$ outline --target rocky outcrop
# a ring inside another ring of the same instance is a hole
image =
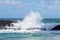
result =
[[[56,26],[50,30],[60,30],[60,25],[58,25]]]
[[[6,28],[5,27],[7,24],[9,27],[12,22],[13,24],[13,21],[7,20],[0,20],[0,29]]]

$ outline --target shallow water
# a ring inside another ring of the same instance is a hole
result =
[[[47,34],[35,33],[0,33],[0,40],[60,40],[60,35],[54,34]]]

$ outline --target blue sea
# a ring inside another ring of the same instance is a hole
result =
[[[0,40],[60,40],[60,34],[46,34],[46,33],[0,33]],[[46,24],[46,26],[53,25],[54,26],[55,24],[60,24],[60,19],[43,19],[43,21],[42,22]],[[4,19],[4,20],[8,20],[8,19]],[[15,19],[12,19],[12,20],[15,20]],[[10,18],[9,20],[11,20]],[[2,20],[2,19],[1,19]],[[22,20],[22,19],[21,19]]]

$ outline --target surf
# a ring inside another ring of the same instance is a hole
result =
[[[30,12],[29,14],[24,17],[23,21],[17,20],[17,23],[12,23],[9,25],[14,25],[9,27],[10,26],[6,25],[4,30],[0,30],[2,32],[10,32],[8,33],[12,32],[10,33],[15,32],[22,32],[20,33],[24,32],[22,33],[27,32],[33,32],[31,33],[35,32],[39,32],[42,27],[44,24],[42,21],[43,19],[40,13],[38,12]]]

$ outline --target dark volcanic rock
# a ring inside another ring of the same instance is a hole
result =
[[[60,25],[55,26],[53,29],[50,30],[60,30]]]
[[[6,28],[5,27],[7,24],[9,27],[12,22],[13,24],[13,21],[7,20],[0,20],[0,29]]]

